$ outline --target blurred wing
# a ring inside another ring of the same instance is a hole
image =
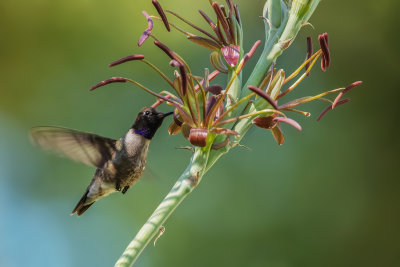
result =
[[[30,135],[33,143],[38,145],[43,149],[47,151],[51,151],[57,154],[85,164],[91,166],[102,167],[106,161],[112,157],[112,154],[115,150],[116,140],[99,136],[95,134],[87,133],[74,130],[56,127],[36,127],[31,129]]]

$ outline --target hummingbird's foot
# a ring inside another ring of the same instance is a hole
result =
[[[125,194],[129,188],[129,186],[125,186],[122,191],[122,194]]]
[[[117,191],[121,191],[121,187],[120,182],[118,179],[116,182],[115,188]]]

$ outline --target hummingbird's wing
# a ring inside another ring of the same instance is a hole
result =
[[[89,133],[58,127],[35,127],[31,129],[30,134],[32,142],[38,145],[45,150],[54,152],[60,155],[85,164],[90,166],[94,166],[100,168],[103,166],[106,161],[110,159],[115,151],[116,144],[116,140]]]

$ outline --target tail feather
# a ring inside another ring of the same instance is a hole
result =
[[[72,216],[76,211],[77,215],[78,216],[82,215],[94,202],[87,204],[85,204],[87,199],[87,196],[89,192],[89,190],[87,190],[83,195],[82,197],[75,207],[71,213]]]

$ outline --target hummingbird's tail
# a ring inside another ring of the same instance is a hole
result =
[[[79,216],[85,212],[94,202],[87,204],[87,196],[89,192],[89,190],[87,190],[83,195],[79,202],[77,204],[74,209],[71,213],[72,216],[75,212],[76,212],[78,216]]]

